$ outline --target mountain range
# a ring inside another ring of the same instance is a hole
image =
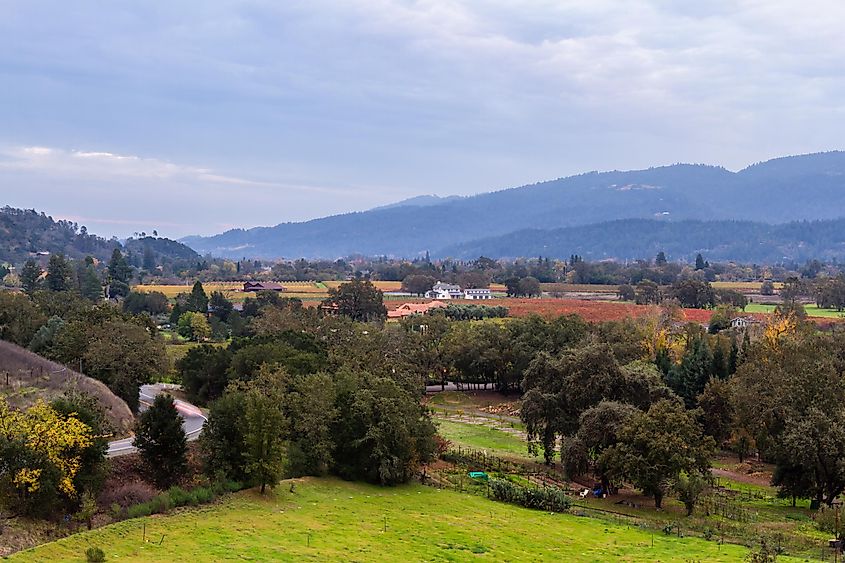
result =
[[[337,215],[303,222],[234,230],[210,237],[187,237],[181,241],[199,252],[235,258],[333,258],[358,254],[415,257],[428,252],[435,257],[504,257],[537,255],[565,257],[575,253],[594,258],[628,259],[650,256],[655,248],[668,250],[676,259],[700,252],[718,254],[722,259],[799,259],[811,250],[827,257],[845,256],[843,242],[829,237],[819,244],[799,238],[814,232],[836,232],[830,225],[770,227],[797,221],[828,221],[845,217],[845,152],[837,151],[773,159],[733,172],[718,166],[682,164],[630,171],[593,172],[474,196],[443,198],[425,196],[368,211]],[[743,240],[685,236],[689,232],[730,234]],[[624,233],[625,241],[613,240]]]

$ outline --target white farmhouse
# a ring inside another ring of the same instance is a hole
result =
[[[468,289],[464,290],[464,299],[471,300],[485,300],[492,299],[492,294],[490,289],[482,288],[476,289]]]
[[[461,299],[464,297],[464,293],[458,285],[438,282],[425,295],[427,298],[440,300]]]

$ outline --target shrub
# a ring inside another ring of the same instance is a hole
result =
[[[117,486],[114,488],[106,488],[99,497],[99,505],[111,507],[116,504],[123,508],[127,508],[131,506],[148,502],[156,496],[157,492],[151,485],[141,481],[134,481]]]
[[[490,490],[493,496],[497,500],[530,508],[553,512],[565,512],[570,508],[571,502],[564,490],[557,487],[531,488],[520,486],[507,480],[497,479],[490,479]]]
[[[101,563],[105,561],[105,554],[101,548],[91,546],[86,551],[86,558],[88,563]]]

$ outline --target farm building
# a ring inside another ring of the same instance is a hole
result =
[[[464,290],[464,299],[471,300],[485,300],[492,299],[492,294],[490,289],[482,288],[476,289],[468,289]]]
[[[464,298],[464,293],[459,285],[443,283],[444,282],[437,282],[432,288],[432,289],[425,294],[426,297],[432,299],[441,299],[445,300],[454,299],[460,299]]]
[[[270,291],[281,292],[286,291],[285,286],[275,282],[252,282],[248,281],[243,283],[243,292],[251,292]]]
[[[433,309],[438,308],[446,307],[446,304],[439,301],[433,301],[429,303],[405,303],[387,313],[388,318],[402,318],[417,314],[423,314]]]
[[[731,328],[739,328],[743,329],[755,324],[759,324],[759,321],[751,317],[743,316],[739,316],[741,317],[736,317],[731,320],[730,323]]]

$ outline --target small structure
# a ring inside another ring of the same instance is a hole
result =
[[[744,329],[751,325],[757,324],[760,322],[752,317],[744,316],[739,316],[741,317],[736,317],[731,320],[730,323],[731,328],[740,329]]]
[[[468,289],[464,290],[464,299],[471,300],[485,300],[492,299],[493,297],[490,289],[484,288],[479,288],[475,289]]]
[[[446,304],[439,301],[433,301],[429,303],[404,303],[395,309],[388,311],[387,316],[389,318],[403,318],[417,314],[424,314],[435,308],[439,308],[446,307]]]
[[[254,282],[248,281],[243,283],[243,292],[251,292],[270,291],[281,292],[286,291],[285,286],[275,282]]]
[[[437,282],[425,295],[428,298],[441,300],[460,299],[464,298],[464,293],[459,285],[453,284],[449,284],[441,282]]]

